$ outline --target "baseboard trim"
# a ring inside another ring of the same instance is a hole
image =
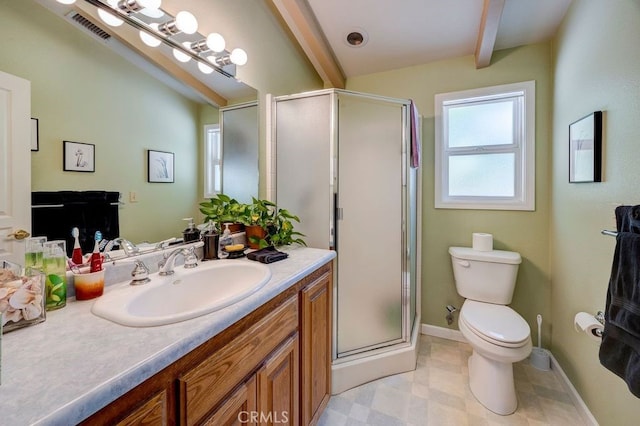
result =
[[[597,426],[599,425],[597,421],[575,388],[570,381],[557,360],[549,350],[551,362],[551,368],[559,379],[565,389],[568,393],[578,412],[584,421],[586,425]]]
[[[421,326],[421,334],[433,336],[466,343],[466,340],[462,334],[459,330],[452,329],[431,325],[422,323]]]
[[[565,373],[556,359],[550,351],[551,369],[559,380],[569,395],[578,413],[584,421],[585,425],[594,426],[599,426],[597,421]],[[421,326],[421,334],[457,341],[462,342],[466,342],[466,340],[460,331],[456,330],[423,323]]]

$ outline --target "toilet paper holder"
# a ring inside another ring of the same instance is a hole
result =
[[[604,326],[605,325],[605,321],[604,312],[602,311],[597,311],[597,312],[594,317],[598,322]],[[603,331],[598,329],[593,332],[599,337],[602,337]]]

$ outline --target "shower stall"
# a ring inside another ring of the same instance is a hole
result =
[[[417,357],[417,340],[420,322],[419,293],[419,169],[410,166],[411,145],[410,101],[333,89],[272,98],[270,115],[271,131],[268,153],[270,198],[300,217],[299,227],[309,247],[336,249],[337,255],[334,282],[332,393],[338,393],[377,378],[414,369]]]

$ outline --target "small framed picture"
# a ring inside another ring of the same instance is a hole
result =
[[[153,150],[148,150],[148,182],[155,183],[174,183],[174,153],[170,152],[157,151]]]
[[[68,141],[63,141],[63,170],[66,171],[89,172],[95,172],[95,145],[92,144]]]
[[[39,151],[39,122],[37,118],[31,118],[31,151]]]
[[[601,182],[602,142],[602,111],[596,111],[576,121],[569,126],[569,183],[590,182]]]

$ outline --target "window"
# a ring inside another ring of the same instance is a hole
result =
[[[436,124],[435,159],[435,208],[520,210],[535,210],[535,81],[525,82],[435,95]]]
[[[221,192],[222,170],[222,146],[220,136],[220,126],[216,124],[214,125],[204,125],[204,198],[211,198]]]

